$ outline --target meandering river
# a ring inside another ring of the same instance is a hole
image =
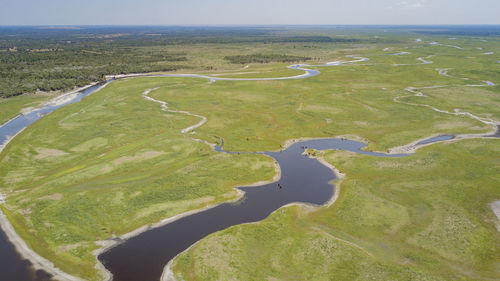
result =
[[[389,154],[369,152],[361,149],[367,145],[356,141],[340,139],[319,139],[297,142],[281,152],[256,152],[274,158],[281,170],[281,178],[276,182],[254,187],[238,187],[245,195],[236,202],[222,204],[207,210],[181,218],[166,225],[149,230],[122,243],[100,255],[99,259],[113,275],[114,281],[139,280],[159,280],[166,264],[173,258],[207,235],[234,225],[263,220],[280,207],[293,203],[301,203],[321,205],[329,201],[334,193],[334,187],[331,183],[336,177],[333,171],[315,159],[307,157],[303,152],[309,147],[317,150],[340,149],[378,157],[402,157],[408,154]],[[66,95],[34,111],[19,116],[0,126],[0,152],[11,139],[29,125],[58,108],[78,101],[96,91],[114,79],[105,83],[89,87],[81,91]],[[36,271],[31,265],[18,254],[6,235],[0,231],[0,272],[2,280],[39,281],[50,280],[50,274],[40,270]],[[204,78],[214,82],[221,80],[228,81],[259,81],[301,79],[318,75],[321,71],[309,68],[323,66],[335,66],[368,61],[366,57],[348,56],[356,60],[331,62],[321,65],[296,64],[288,68],[304,71],[304,74],[288,77],[266,78],[229,78],[192,74],[136,75],[124,75],[116,78],[125,78],[142,76],[163,77],[181,77]],[[421,145],[453,139],[453,135],[444,135],[420,141],[417,145]],[[215,146],[215,150],[222,153],[236,153],[224,151],[222,147]],[[433,62],[419,58],[424,65]]]
[[[147,75],[138,74],[117,76],[103,83],[87,87],[79,91],[72,92],[58,97],[43,106],[28,113],[21,114],[5,123],[0,126],[0,152],[13,138],[27,127],[46,115],[63,106],[80,101],[85,97],[95,92],[116,79],[148,76],[146,77],[178,77],[201,78],[208,79],[212,82],[219,81],[268,81],[279,80],[302,79],[314,76],[319,75],[321,71],[314,69],[310,69],[311,67],[328,66],[337,66],[347,64],[351,64],[368,60],[367,58],[352,56],[347,56],[355,60],[347,61],[337,61],[328,63],[324,65],[316,65],[298,64],[289,66],[290,69],[305,71],[299,75],[287,77],[261,78],[236,78],[214,77],[204,75],[192,74],[181,74]],[[4,280],[35,281],[43,281],[51,279],[51,274],[41,270],[35,270],[29,261],[25,260],[16,250],[14,246],[9,240],[4,229],[0,229],[0,254],[1,259],[0,266],[0,275]],[[0,205],[5,199],[2,193],[0,194]]]
[[[281,207],[291,203],[305,203],[317,205],[322,205],[329,201],[334,192],[334,187],[330,182],[336,178],[335,173],[315,159],[310,158],[303,154],[306,148],[312,148],[317,150],[338,149],[376,156],[391,157],[407,156],[404,154],[392,155],[377,153],[360,150],[367,145],[355,141],[339,139],[319,139],[294,143],[288,148],[280,152],[266,152],[262,153],[276,159],[281,169],[281,178],[276,182],[254,187],[238,187],[246,193],[238,202],[225,203],[208,210],[179,219],[164,226],[149,230],[113,248],[98,257],[111,273],[116,281],[157,281],[161,276],[165,265],[173,258],[207,235],[234,225],[262,220]],[[218,147],[217,150],[225,152]]]

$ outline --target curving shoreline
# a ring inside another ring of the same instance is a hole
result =
[[[342,182],[346,175],[347,174],[342,173],[335,167],[329,163],[321,156],[315,157],[320,163],[332,170],[336,177],[335,183],[334,194],[326,204],[318,206],[306,203],[301,202],[291,203],[283,206],[274,211],[271,215],[275,212],[287,207],[292,206],[300,206],[306,208],[310,208],[314,211],[323,208],[328,208],[334,204],[338,199],[340,195]],[[172,258],[167,264],[164,268],[163,272],[160,278],[160,281],[178,281],[175,277],[172,267],[175,258]],[[193,247],[198,244],[201,240],[199,240],[188,248],[179,254],[189,251]],[[246,224],[257,224],[261,222],[260,220],[259,222],[245,223]],[[499,225],[499,232],[500,230],[500,223]],[[276,182],[277,180],[272,181]],[[313,157],[307,156],[311,158]],[[265,184],[264,182],[261,184]],[[499,217],[500,220],[500,214]]]
[[[0,213],[0,228],[4,230],[9,240],[14,246],[17,252],[25,259],[31,262],[34,268],[46,271],[55,278],[64,281],[80,281],[83,280],[64,272],[58,268],[52,263],[29,248],[25,242],[15,231],[12,225],[5,215],[2,210]],[[91,93],[94,93],[100,90],[116,79],[124,79],[138,77],[181,77],[202,78],[209,79],[211,83],[217,80],[232,81],[246,81],[302,79],[320,74],[317,70],[304,69],[303,66],[310,66],[308,65],[294,65],[289,68],[305,71],[305,73],[300,75],[290,77],[243,79],[245,78],[222,78],[193,74],[129,74],[125,75],[107,76],[108,80],[100,87]],[[96,85],[99,83],[92,83],[87,85],[60,95],[32,111],[35,112],[47,106],[59,107],[77,98],[79,93]],[[159,227],[177,219],[217,206],[208,206],[203,209],[194,210],[165,219],[153,226]],[[113,247],[122,242],[118,240],[119,242],[100,241],[103,247],[95,251],[96,257],[100,253]],[[122,236],[122,239],[126,240],[148,230],[152,226],[145,226]],[[112,276],[99,261],[95,267],[101,274],[105,280],[112,280]],[[9,143],[27,127],[26,126],[0,144],[0,154]],[[196,128],[202,125],[205,121],[189,127],[182,131],[183,134],[188,130]],[[0,127],[6,126],[10,122],[24,115],[20,114],[4,123]],[[7,196],[0,193],[0,204],[5,204]],[[143,95],[155,102],[159,102],[166,109],[166,104],[148,97]],[[242,195],[240,194],[235,200],[239,199]],[[193,115],[187,112],[178,112],[183,113]]]
[[[412,94],[410,95],[398,96],[393,99],[394,102],[413,106],[418,106],[430,108],[434,111],[450,115],[461,116],[465,116],[478,121],[493,128],[490,132],[475,134],[454,134],[452,139],[437,141],[441,143],[454,142],[466,139],[488,139],[496,136],[500,134],[500,121],[495,120],[488,118],[480,117],[469,112],[464,112],[457,109],[452,112],[446,110],[442,110],[430,105],[401,101],[401,98],[412,96],[421,97],[425,97],[425,94],[419,90],[442,88],[445,87],[449,87],[449,85],[434,85],[436,86],[420,87],[419,88],[413,87],[408,87],[404,90]],[[413,153],[420,148],[436,143],[437,142],[421,143],[425,140],[431,138],[439,137],[439,134],[417,140],[411,143],[389,149],[389,153]],[[496,86],[496,84],[490,81],[481,81],[486,84],[472,84],[464,85],[467,87],[481,87]],[[450,78],[457,78],[448,74],[448,69],[444,69],[438,68],[437,70],[439,75]],[[471,80],[468,78],[459,78],[463,80]]]
[[[52,275],[54,279],[55,278],[59,280],[78,281],[82,281],[84,280],[69,274],[63,271],[56,267],[53,263],[46,259],[41,256],[32,250],[26,243],[15,231],[13,227],[7,217],[2,211],[0,214],[0,227],[4,232],[9,240],[14,246],[15,248],[22,257],[30,261],[34,269],[41,269]]]
[[[341,179],[342,175],[333,166],[313,157],[304,157],[304,147],[310,147],[318,150],[339,149],[376,156],[395,157],[408,156],[406,155],[391,155],[383,153],[374,153],[361,150],[366,144],[339,138],[321,138],[302,142],[290,140],[286,149],[280,152],[264,152],[274,158],[284,170],[283,176],[276,182],[266,185],[261,185],[256,189],[246,186],[240,187],[245,193],[245,200],[235,206],[223,202],[217,207],[181,220],[171,221],[175,225],[153,230],[140,237],[131,240],[126,244],[99,257],[100,261],[106,263],[108,268],[114,273],[119,273],[119,279],[130,280],[136,280],[137,276],[131,277],[127,274],[142,272],[142,266],[147,266],[145,280],[154,280],[159,264],[162,260],[166,263],[182,252],[198,242],[207,235],[234,225],[260,222],[271,214],[284,207],[298,205],[311,209],[328,207],[338,199],[340,192],[340,188],[332,186],[332,181]],[[155,259],[153,266],[147,262],[137,265],[122,257],[128,254],[133,248],[137,256],[152,255]],[[308,179],[304,175],[314,175],[315,182],[306,189],[302,188]],[[162,274],[164,279],[173,277],[167,272]],[[158,273],[159,277],[165,269],[165,264],[161,264],[162,270]],[[277,189],[280,183],[286,187]],[[172,231],[179,233],[172,237]],[[153,244],[160,248],[150,248]],[[207,226],[204,221],[211,221]],[[190,236],[184,240],[185,235]]]
[[[25,259],[29,261],[35,270],[42,270],[48,273],[58,280],[66,281],[82,281],[84,280],[69,274],[57,268],[54,264],[31,249],[15,230],[2,209],[0,207],[0,229],[4,231],[8,239],[12,244],[18,253]],[[78,93],[98,84],[96,82],[61,95],[42,105],[40,108],[47,106],[60,106],[73,98],[74,99]],[[0,146],[0,154],[13,139],[27,128],[26,126],[19,131],[5,140]],[[6,204],[7,195],[0,193],[0,205]],[[25,114],[20,114],[0,126],[1,127]],[[107,85],[107,83],[95,90],[96,93]]]
[[[346,62],[341,61],[331,62],[321,65],[294,65],[295,69],[305,71],[305,73],[297,76],[272,78],[224,78],[192,74],[132,74],[120,76],[115,76],[116,79],[123,79],[137,77],[180,77],[203,78],[208,79],[212,82],[219,81],[258,81],[279,80],[300,79],[313,76],[318,75],[320,71],[303,68],[306,67],[313,67],[343,65],[369,60],[361,57],[351,56],[358,59]],[[30,249],[22,239],[17,234],[3,212],[0,212],[0,225],[4,230],[21,255],[31,261],[35,267],[42,269],[50,273],[60,280],[82,280],[61,271],[57,268],[49,261],[40,256]],[[103,247],[95,251],[96,258],[99,254],[112,248],[126,240],[136,236],[148,230],[162,226],[187,216],[213,208],[220,204],[216,204],[200,209],[190,211],[165,219],[158,223],[151,226],[145,226],[123,235],[119,239],[110,241],[101,241],[100,243]],[[206,117],[190,113],[186,111],[176,111],[168,109],[167,103],[156,100],[148,96],[151,91],[150,89],[148,93],[144,92],[143,97],[154,102],[160,103],[165,110],[172,112],[181,113],[202,118],[202,120],[196,124],[182,130],[181,133],[187,133],[201,126],[207,121]],[[403,153],[413,153],[419,148],[435,143],[435,142],[422,145],[417,145],[422,139],[407,145],[390,149],[389,154]],[[61,105],[71,99],[71,95],[77,95],[79,91],[95,86],[95,83],[83,87],[64,94],[55,98],[52,105]],[[452,140],[447,140],[443,142],[472,138],[484,138],[489,137],[484,134],[475,134],[473,135],[458,135]],[[340,180],[342,174],[333,166],[328,164],[322,157],[318,157],[318,161],[332,170]],[[112,276],[104,267],[99,261],[96,267],[102,273],[106,280],[112,280]],[[278,165],[274,164],[277,171],[273,180],[256,183],[252,185],[261,185],[270,182],[274,182],[281,177],[281,171]],[[330,207],[337,199],[340,192],[339,186],[336,187],[335,193],[326,205],[314,207]],[[455,115],[466,115],[479,121],[486,120],[476,116],[468,112],[457,112],[453,113],[436,110],[437,111]],[[285,142],[285,149],[299,141],[317,139],[322,138],[302,138],[289,140]],[[23,131],[22,130],[0,145],[0,153],[15,136]],[[487,120],[489,125],[500,125],[499,121]],[[243,192],[236,188],[238,194],[236,201],[243,196]],[[310,206],[306,203],[292,203],[282,207],[293,205],[303,205]],[[5,200],[5,196],[0,194],[0,205]],[[485,81],[486,85],[465,85],[468,86],[492,86]],[[426,105],[414,104],[410,105],[428,106],[435,109],[434,107]],[[105,82],[107,83],[97,90],[98,91],[107,85],[109,81]],[[425,88],[414,88],[408,87],[414,90],[423,89]],[[172,274],[172,279],[164,279],[167,280],[175,280]],[[422,64],[426,64],[424,60],[422,58]],[[18,118],[19,115],[13,118]],[[4,123],[2,126],[9,122]]]

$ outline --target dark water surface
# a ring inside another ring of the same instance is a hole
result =
[[[500,138],[500,125],[497,126],[497,131],[493,134],[488,136],[488,137],[495,138]]]
[[[281,178],[276,182],[255,187],[238,187],[246,194],[238,202],[225,203],[208,210],[182,218],[169,224],[143,233],[115,247],[99,256],[99,260],[112,272],[115,281],[124,281],[131,280],[138,281],[159,280],[165,266],[170,260],[207,235],[234,225],[263,220],[274,211],[287,204],[298,202],[320,205],[325,204],[334,194],[334,186],[328,183],[335,179],[334,173],[316,160],[303,155],[305,148],[313,148],[318,150],[339,149],[380,157],[402,157],[406,154],[390,155],[360,150],[367,145],[359,142],[339,139],[320,139],[295,143],[283,152],[256,152],[272,157],[279,163],[282,173]],[[22,259],[2,231],[0,231],[0,280],[17,281],[43,281],[50,280],[50,275],[42,271],[34,271],[28,261]],[[0,144],[4,143],[10,138],[45,115],[65,105],[79,101],[99,89],[103,84],[88,88],[63,104],[55,106],[47,105],[28,114],[18,116],[0,127]],[[215,80],[269,80],[300,79],[318,75],[320,71],[312,69],[303,69],[308,65],[292,65],[291,69],[304,70],[305,74],[292,77],[243,79],[221,78],[187,74],[157,75],[167,77],[195,77]],[[454,138],[450,134],[422,141],[418,144],[435,142]],[[239,153],[225,151],[218,145],[214,150],[224,153]],[[331,65],[341,65],[341,62]],[[360,61],[367,60],[360,57]],[[500,131],[492,137],[499,135]]]
[[[8,239],[3,231],[0,231],[0,280],[11,281],[50,281],[52,276],[41,270],[35,271],[30,262],[22,259]]]
[[[318,150],[335,149],[341,149],[374,156],[399,157],[407,155],[388,155],[381,153],[373,153],[360,150],[365,144],[349,140],[333,139],[320,139],[296,143],[281,152],[265,152],[265,154],[274,158],[279,164],[281,168],[281,179],[276,182],[256,187],[239,187],[246,195],[236,203],[225,203],[211,209],[185,217],[164,226],[143,233],[115,247],[99,256],[99,259],[114,276],[114,281],[155,281],[159,280],[165,266],[170,260],[207,235],[234,225],[262,220],[269,216],[272,212],[289,203],[300,202],[321,205],[329,201],[334,192],[334,187],[330,182],[335,179],[335,174],[327,167],[323,165],[318,161],[302,155],[305,148],[313,148]],[[222,151],[219,146],[215,150]]]
[[[4,233],[0,228],[0,281],[43,281],[50,280],[50,275],[43,271],[34,271],[29,261],[24,260],[17,252]],[[66,101],[58,105],[48,104],[27,114],[22,114],[0,126],[0,145],[4,144],[15,135],[44,116],[63,106],[80,101],[85,97],[95,92],[102,86],[115,80],[111,79],[106,82],[88,88],[68,97]],[[299,64],[288,67],[292,69],[305,71],[305,74],[289,77],[265,78],[232,78],[212,77],[194,74],[176,74],[136,76],[139,77],[186,77],[210,79],[212,82],[217,81],[256,81],[279,80],[302,79],[318,75],[321,73],[317,70],[313,69],[304,69],[309,65],[301,65]],[[141,277],[134,280],[146,280]]]
[[[246,195],[236,203],[225,203],[203,212],[182,218],[167,225],[150,230],[123,243],[98,257],[113,274],[115,281],[133,280],[138,281],[159,280],[165,265],[174,257],[207,235],[234,225],[263,220],[274,211],[287,204],[297,202],[319,205],[326,203],[334,194],[334,186],[328,183],[336,178],[332,171],[315,160],[302,155],[305,148],[313,148],[318,150],[339,149],[375,156],[390,157],[400,157],[405,155],[388,155],[381,153],[374,153],[361,150],[366,144],[348,140],[334,139],[320,139],[296,143],[281,152],[256,152],[272,157],[279,163],[282,173],[281,179],[277,182],[256,187],[239,187]],[[43,271],[35,271],[29,262],[21,258],[4,233],[0,230],[0,281],[49,281],[51,276]],[[65,105],[79,101],[99,89],[103,83],[86,89],[61,105],[47,105],[30,113],[19,116],[0,126],[0,146],[10,138],[45,115]],[[270,80],[301,79],[318,75],[320,71],[313,69],[303,69],[308,65],[294,65],[289,68],[306,71],[305,74],[292,77],[246,79],[214,77],[187,74],[157,75],[167,77],[193,77],[209,79],[213,81],[222,80]],[[443,135],[422,141],[418,144],[423,144],[452,139],[453,135]],[[214,150],[225,153],[239,153],[224,151],[220,145]],[[498,132],[490,137],[500,137],[500,125]],[[341,62],[331,65],[341,65]],[[362,58],[358,61],[367,60]]]

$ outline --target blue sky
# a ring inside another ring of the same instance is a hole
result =
[[[0,0],[0,25],[166,25],[215,25],[260,24],[500,24],[500,0],[106,0]]]

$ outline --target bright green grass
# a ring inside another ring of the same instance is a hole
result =
[[[211,235],[177,258],[173,268],[180,280],[443,280],[491,280],[500,278],[498,267],[500,260],[500,238],[494,224],[495,218],[488,204],[493,200],[500,198],[500,142],[496,140],[476,140],[429,147],[410,157],[395,159],[370,157],[343,152],[327,152],[326,159],[348,175],[342,183],[340,199],[332,207],[313,212],[307,208],[290,207],[279,210],[263,222],[237,226]]]
[[[264,68],[257,66],[251,65],[247,68],[237,71],[224,73],[220,75],[217,74],[215,77],[234,78],[265,78],[288,77],[302,75],[304,71],[288,69],[287,66],[291,64],[283,64],[281,65],[269,65]],[[213,73],[208,73],[209,76]]]
[[[293,80],[265,82],[245,81],[220,81],[210,84],[203,79],[176,84],[171,84],[152,93],[152,97],[169,102],[172,109],[185,110],[208,117],[208,122],[197,130],[199,137],[214,142],[218,138],[224,138],[227,149],[237,151],[243,150],[258,151],[278,149],[287,139],[303,137],[325,137],[352,134],[358,135],[369,140],[371,149],[385,150],[391,147],[408,143],[416,139],[438,133],[452,133],[479,132],[489,130],[479,122],[466,118],[461,118],[435,112],[426,108],[394,103],[392,99],[397,96],[407,94],[403,89],[411,85],[420,86],[429,86],[449,82],[449,78],[439,76],[434,67],[423,65],[400,67],[379,63],[368,66],[351,66],[323,67],[321,75],[302,80]]]
[[[206,79],[166,78],[140,78],[117,81],[80,102],[60,109],[43,118],[14,139],[0,156],[0,189],[9,196],[4,209],[15,228],[33,249],[67,272],[93,280],[98,279],[92,252],[98,247],[95,242],[128,232],[137,228],[183,212],[235,198],[233,187],[272,178],[274,174],[273,160],[260,155],[228,155],[214,152],[208,145],[191,140],[193,136],[213,143],[224,140],[228,151],[261,151],[278,149],[287,139],[303,137],[330,137],[342,135],[357,135],[369,141],[369,149],[384,150],[435,134],[487,132],[489,128],[475,120],[438,113],[426,108],[394,103],[393,97],[409,94],[403,88],[451,84],[464,92],[459,98],[450,96],[448,107],[460,107],[477,114],[497,114],[494,109],[496,88],[465,89],[463,80],[439,76],[435,68],[453,68],[457,73],[474,79],[495,81],[497,66],[485,59],[470,66],[468,56],[477,55],[475,51],[415,44],[409,39],[409,43],[386,46],[366,45],[343,51],[333,45],[317,44],[316,48],[296,47],[289,44],[258,47],[254,52],[283,50],[294,56],[314,52],[317,61],[349,60],[345,54],[358,54],[372,59],[364,65],[321,67],[322,75],[302,80],[272,81],[220,81],[210,84]],[[456,184],[450,184],[452,171],[466,171],[472,165],[482,179],[496,181],[495,170],[480,171],[479,167],[498,168],[493,142],[482,141],[483,149],[475,160],[472,152],[462,158],[440,150],[448,146],[431,147],[431,157],[441,165],[427,167],[428,160],[417,161],[415,174],[389,168],[373,171],[372,159],[358,157],[346,160],[345,167],[334,159],[328,159],[347,172],[346,189],[358,192],[349,204],[348,190],[334,207],[307,216],[297,209],[279,211],[277,217],[283,237],[290,237],[291,253],[283,253],[283,260],[270,260],[281,255],[266,251],[278,239],[276,235],[261,247],[255,246],[257,237],[271,235],[257,225],[255,237],[245,237],[246,231],[239,231],[232,245],[243,253],[255,250],[225,273],[228,256],[221,254],[211,272],[195,271],[200,255],[183,258],[176,269],[190,279],[206,279],[210,277],[248,279],[257,268],[249,265],[255,255],[267,256],[258,266],[263,275],[290,280],[295,275],[308,280],[325,278],[335,271],[343,279],[408,279],[467,276],[453,267],[460,263],[470,274],[491,275],[494,259],[488,249],[495,250],[491,221],[482,225],[480,232],[456,238],[472,239],[474,243],[458,251],[442,249],[449,232],[437,233],[424,227],[422,220],[436,218],[434,225],[440,225],[452,211],[451,223],[465,215],[469,221],[458,231],[463,234],[479,223],[473,209],[455,209],[461,201],[447,193],[435,195],[446,208],[432,201],[434,194],[415,195],[420,205],[411,200],[414,192],[392,201],[386,198],[388,183],[414,182],[414,188],[424,193],[431,186],[460,187],[459,183],[468,184],[467,194],[475,198],[475,191],[484,195],[477,203],[497,199],[490,182],[481,182],[475,177],[456,177]],[[208,117],[208,122],[196,130],[194,135],[179,133],[182,129],[199,122],[199,118],[161,111],[160,105],[143,99],[141,95],[145,89],[157,88],[150,96],[169,103],[170,109],[187,111]],[[263,72],[240,77],[263,77],[266,71],[272,71],[271,77],[293,74],[282,65],[251,66],[244,70],[221,62],[220,69]],[[200,65],[245,49],[244,45],[236,45],[226,52],[211,45],[199,58]],[[394,63],[418,63],[416,58],[430,55],[435,64],[394,67]],[[405,231],[412,222],[418,222],[417,228],[395,240],[384,231]],[[408,56],[389,56],[383,47],[392,47],[394,51],[409,50]],[[430,168],[436,173],[429,183],[420,180]],[[427,99],[431,105],[444,105],[437,94]],[[298,257],[309,258],[303,277]],[[427,154],[418,154],[413,157],[387,161],[412,161]],[[479,213],[491,220],[485,204]],[[347,246],[328,235],[351,241]],[[199,54],[201,50],[187,49],[187,54]],[[348,189],[351,176],[356,184],[355,188]],[[278,251],[286,251],[286,247],[272,246]],[[289,266],[290,259],[295,259],[296,266]],[[348,208],[338,214],[337,208]],[[226,247],[212,242],[213,247]],[[331,262],[323,264],[325,256]]]
[[[144,100],[141,96],[144,89],[163,85],[161,81],[154,79],[135,79],[116,82],[81,102],[63,108],[51,114],[28,128],[7,147],[0,159],[0,176],[4,192],[10,194],[6,209],[15,227],[30,246],[64,270],[89,279],[96,279],[95,259],[90,252],[96,248],[95,241],[102,240],[131,231],[141,226],[193,209],[235,198],[236,194],[232,187],[272,178],[274,171],[271,159],[260,155],[229,155],[214,152],[210,147],[180,134],[181,129],[197,122],[196,118],[188,118],[184,115],[162,112],[158,104]],[[176,83],[174,78],[167,83]]]

